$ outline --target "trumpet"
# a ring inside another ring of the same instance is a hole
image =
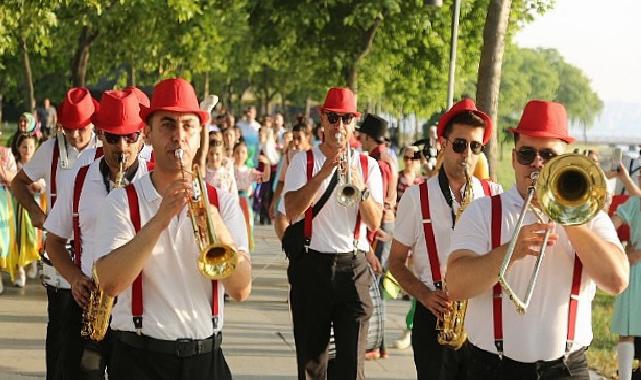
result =
[[[345,142],[345,135],[339,132],[334,135],[339,144],[346,143],[346,151],[340,158],[340,162],[337,169],[339,171],[338,184],[336,194],[337,203],[344,207],[354,207],[359,201],[360,191],[352,183],[351,171],[352,159],[352,153],[348,142]]]
[[[116,174],[114,181],[114,188],[118,188],[122,187],[122,181],[124,174],[126,168],[125,167],[127,159],[127,155],[123,153],[122,154],[118,154],[117,159],[118,157],[119,168],[118,172]]]
[[[197,262],[198,268],[202,275],[212,280],[223,279],[230,276],[235,270],[238,262],[238,254],[236,250],[233,246],[219,241],[215,232],[212,214],[211,206],[208,199],[206,184],[201,174],[200,169],[198,164],[194,164],[192,170],[192,194],[188,201],[190,217],[194,234],[200,253]],[[185,178],[185,171],[183,167],[182,158],[184,153],[182,149],[176,149],[175,156],[179,159],[183,178]]]
[[[505,292],[509,295],[517,310],[521,314],[525,313],[531,300],[533,292],[545,252],[550,230],[546,231],[524,298],[519,298],[508,282],[505,276],[514,251],[518,235],[522,227],[526,212],[532,210],[540,223],[545,223],[545,215],[548,221],[554,221],[562,225],[578,225],[586,223],[591,220],[604,205],[607,193],[606,180],[604,174],[597,164],[585,156],[578,154],[564,154],[551,159],[540,172],[533,172],[530,177],[532,182],[528,188],[526,197],[511,240],[499,271],[498,281]],[[536,194],[539,208],[535,207],[531,202]]]

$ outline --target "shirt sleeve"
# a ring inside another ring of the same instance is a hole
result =
[[[135,235],[135,231],[129,215],[129,207],[124,187],[110,192],[100,209],[95,231],[100,232],[96,234],[95,245],[94,250],[96,259],[108,255],[111,251],[123,246],[131,240]]]
[[[413,249],[417,241],[419,234],[418,228],[420,228],[418,221],[423,219],[418,217],[417,212],[420,212],[420,206],[418,194],[419,186],[410,186],[403,194],[398,205],[394,229],[393,238],[402,244]]]
[[[306,169],[306,153],[302,152],[294,156],[291,161],[288,169],[285,176],[285,181],[283,191],[283,199],[287,193],[291,191],[295,191],[301,188],[307,182]]]
[[[248,240],[247,231],[239,201],[230,194],[223,192],[218,192],[220,210],[220,214],[226,227],[228,228],[235,245],[238,251],[249,252],[248,247]]]
[[[383,189],[383,185],[381,171],[377,162],[374,158],[368,156],[368,174],[367,187],[369,188],[371,197],[374,201],[382,206],[384,201]]]
[[[599,211],[595,217],[588,223],[590,223],[589,227],[590,231],[598,236],[605,241],[617,245],[623,252],[623,247],[618,236],[614,225],[608,215],[603,211]]]
[[[635,209],[639,207],[639,197],[630,197],[627,201],[617,207],[616,211],[616,215],[622,219],[625,224],[630,224],[633,219]]]
[[[478,255],[486,255],[490,250],[490,242],[491,232],[490,234],[491,197],[484,197],[473,201],[465,210],[456,224],[453,233],[449,251],[450,253],[456,250],[469,250]]]
[[[67,240],[73,239],[73,192],[76,175],[75,174],[72,181],[67,181],[58,193],[58,197],[56,203],[47,216],[44,225],[45,230]]]

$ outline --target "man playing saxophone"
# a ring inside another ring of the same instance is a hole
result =
[[[448,379],[462,379],[465,375],[461,362],[462,354],[438,343],[437,320],[451,310],[451,301],[443,282],[450,242],[457,216],[472,199],[502,192],[500,185],[486,181],[481,181],[471,175],[480,154],[492,133],[493,125],[489,117],[477,109],[473,101],[466,99],[456,104],[439,119],[438,135],[442,148],[442,165],[437,175],[420,185],[408,188],[401,198],[397,211],[397,217],[390,257],[390,269],[401,286],[417,300],[412,336],[412,342],[418,379],[439,379],[441,375]],[[413,250],[414,274],[409,270],[406,264],[410,250]]]
[[[113,309],[111,322],[113,349],[109,369],[109,380],[182,379],[231,379],[231,374],[221,350],[225,290],[235,300],[245,300],[251,291],[251,267],[247,249],[247,236],[240,206],[233,195],[211,188],[199,188],[193,182],[203,183],[191,166],[201,141],[201,131],[210,115],[200,109],[193,87],[184,79],[166,79],[155,85],[150,107],[141,107],[140,115],[145,124],[145,133],[153,147],[156,159],[154,170],[123,189],[112,191],[104,202],[97,228],[101,233],[96,242],[95,251],[100,258],[96,263],[96,273],[101,287],[107,295],[119,298]],[[219,281],[201,275],[201,241],[196,241],[197,227],[203,216],[212,219],[215,232],[204,235],[216,235],[219,241],[209,242],[215,245],[221,242],[236,249],[235,272]],[[210,205],[211,212],[193,207],[194,200],[204,196]]]
[[[93,115],[93,121],[103,145],[104,156],[87,165],[76,167],[71,188],[61,191],[55,206],[45,222],[45,227],[48,231],[46,245],[51,259],[56,268],[71,285],[71,292],[80,309],[87,311],[90,293],[95,290],[92,281],[92,267],[95,260],[93,246],[97,235],[96,226],[99,208],[111,190],[142,176],[147,173],[145,162],[137,157],[144,141],[141,135],[143,123],[139,116],[139,99],[129,91],[108,91],[103,94],[99,110]],[[108,336],[103,342],[85,341],[83,353],[77,365],[81,373],[73,378],[85,379],[103,379],[110,352],[110,339]],[[68,240],[74,240],[73,258],[68,255],[65,246]],[[81,330],[73,333],[79,335]]]
[[[544,179],[546,169],[557,167],[555,157],[562,154],[574,139],[568,135],[566,111],[560,103],[535,100],[526,105],[517,128],[510,128],[516,140],[511,159],[517,184],[508,192],[472,203],[456,225],[448,263],[447,282],[451,299],[469,299],[465,324],[468,336],[468,379],[589,379],[585,350],[592,340],[591,317],[591,303],[597,287],[612,294],[621,293],[627,285],[629,270],[628,262],[613,226],[607,215],[602,210],[586,223],[575,225],[561,225],[539,220],[540,204],[535,202],[522,213],[527,204],[524,200],[531,191],[533,172],[539,172]],[[547,248],[529,304],[524,314],[519,313],[497,280],[511,240],[516,241],[506,277],[516,296],[523,294],[531,281],[542,246]],[[599,192],[586,186],[586,197],[580,204],[590,203]],[[518,233],[513,233],[519,224],[523,226]],[[550,231],[546,243],[543,235]],[[561,193],[560,187],[550,191]],[[556,206],[563,207],[562,200]],[[541,199],[544,194],[535,194]]]

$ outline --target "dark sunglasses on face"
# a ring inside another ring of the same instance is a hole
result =
[[[551,148],[545,148],[538,150],[532,147],[525,146],[516,150],[517,162],[522,165],[529,165],[533,163],[536,159],[537,155],[542,158],[544,162],[548,161],[552,158],[556,157],[559,154]]]
[[[328,122],[331,124],[335,124],[338,122],[339,118],[343,120],[343,124],[349,124],[353,120],[354,116],[353,114],[348,114],[340,116],[337,113],[333,112],[328,112],[327,114],[326,112]]]
[[[453,151],[458,154],[464,153],[468,146],[468,141],[462,138],[457,138],[450,141]],[[484,149],[484,145],[477,141],[470,141],[469,144],[470,149],[474,155],[479,155]]]
[[[125,139],[126,142],[130,144],[138,141],[140,134],[140,132],[134,132],[127,134],[122,135],[114,134],[106,132],[103,132],[103,135],[107,143],[111,144],[115,144],[119,143],[121,138]]]

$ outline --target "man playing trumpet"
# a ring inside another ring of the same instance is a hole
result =
[[[209,118],[208,112],[200,110],[194,90],[187,81],[180,79],[165,79],[155,86],[150,107],[141,107],[140,115],[145,124],[145,133],[153,147],[156,158],[154,170],[127,187],[110,193],[103,206],[97,228],[101,232],[95,247],[99,259],[95,266],[100,287],[110,296],[119,296],[112,314],[113,352],[109,367],[109,379],[230,379],[231,375],[221,349],[223,322],[223,296],[225,291],[236,300],[245,300],[251,291],[250,262],[247,252],[247,237],[240,208],[235,197],[222,191],[195,186],[191,176],[199,176],[191,166],[200,144],[201,130]],[[235,270],[230,276],[219,280],[201,275],[202,253],[195,235],[202,235],[191,217],[202,215],[203,210],[194,210],[192,204],[199,196],[210,202],[212,226],[205,234],[218,237],[209,243],[216,245],[222,243],[236,249]]]
[[[450,310],[452,305],[442,280],[444,276],[456,217],[466,207],[465,194],[471,192],[467,201],[502,192],[500,185],[476,179],[470,175],[492,132],[493,126],[490,117],[477,109],[473,101],[466,99],[456,104],[440,118],[438,125],[438,135],[442,150],[442,165],[437,175],[418,186],[411,186],[404,193],[399,203],[390,259],[390,269],[401,286],[417,300],[412,333],[412,342],[418,379],[439,379],[441,372],[448,379],[465,379],[462,354],[438,343],[437,320]],[[409,270],[406,264],[410,250],[413,250],[414,274]],[[424,215],[423,210],[429,210],[429,215]]]
[[[567,116],[562,104],[543,101],[531,101],[526,106],[517,128],[510,128],[516,138],[512,161],[517,184],[508,192],[472,203],[457,224],[454,232],[446,279],[450,297],[456,300],[469,299],[465,324],[469,341],[468,379],[589,379],[585,350],[592,340],[591,305],[597,286],[608,293],[614,294],[622,292],[627,287],[629,268],[627,260],[612,223],[602,210],[585,224],[559,226],[549,222],[541,222],[532,207],[527,208],[520,233],[513,236],[532,181],[532,173],[541,171],[554,157],[562,154],[574,139],[567,134]],[[506,278],[516,295],[522,295],[530,282],[542,245],[547,249],[527,311],[519,315],[506,292],[497,284],[497,277],[512,239],[516,239]],[[596,188],[582,203],[590,202],[598,193]],[[546,244],[544,236],[550,230]],[[535,211],[539,205],[534,201]]]
[[[340,379],[364,379],[364,363],[369,319],[372,313],[372,301],[368,291],[372,281],[366,257],[369,247],[365,229],[377,230],[381,219],[383,200],[381,174],[374,159],[367,156],[347,153],[348,143],[354,131],[355,117],[359,116],[354,95],[348,88],[330,88],[321,110],[321,123],[324,128],[324,141],[317,147],[294,156],[286,173],[283,193],[287,218],[291,220],[307,219],[311,231],[308,248],[296,258],[290,257],[288,275],[291,286],[290,298],[296,347],[299,379],[327,379],[327,373],[330,326],[334,328],[336,347],[335,370]],[[351,170],[351,183],[343,185],[353,186],[354,191],[349,200],[350,206],[342,205],[337,198],[341,185],[335,187],[339,173]],[[319,201],[329,187],[330,191],[326,202],[316,217],[311,218],[311,212],[305,212]],[[335,169],[342,161],[342,170]]]
[[[92,118],[103,145],[104,156],[85,166],[77,167],[71,187],[61,193],[55,206],[45,222],[44,227],[48,231],[46,243],[48,253],[55,267],[71,285],[71,291],[75,301],[76,319],[80,319],[83,310],[87,310],[90,295],[94,288],[92,280],[92,269],[94,261],[93,247],[98,233],[95,229],[100,209],[98,205],[102,204],[111,190],[123,186],[147,173],[145,161],[137,157],[144,141],[141,135],[143,123],[139,116],[139,98],[129,90],[125,91],[108,91],[103,94],[99,109]],[[110,340],[108,336],[103,342],[95,343],[87,340],[81,357],[77,356],[77,366],[80,371],[75,377],[85,379],[103,379],[110,352]],[[65,247],[67,240],[73,240],[74,244],[73,257],[69,256]],[[73,333],[79,336],[81,331],[79,330]]]

